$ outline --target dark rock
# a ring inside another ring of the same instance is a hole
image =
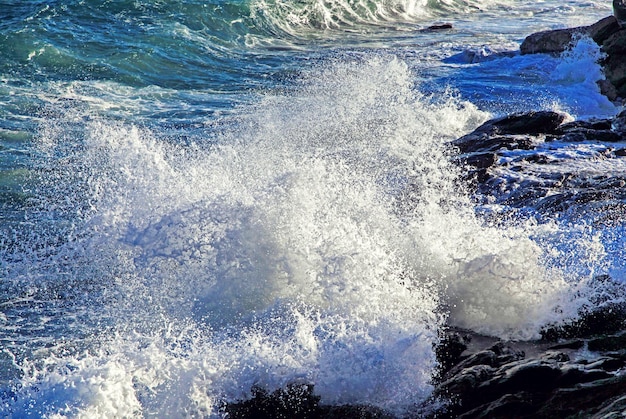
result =
[[[626,30],[621,30],[614,33],[603,42],[601,49],[607,56],[602,63],[606,79],[614,86],[617,93],[620,97],[626,97],[626,61],[623,56],[626,52]]]
[[[458,373],[453,376],[439,385],[437,389],[437,394],[443,396],[447,396],[464,400],[467,398],[474,398],[477,388],[486,381],[492,378],[496,370],[496,369],[487,365],[480,364],[464,368]]]
[[[493,152],[503,148],[510,149],[533,149],[537,140],[532,137],[542,134],[557,134],[559,127],[565,119],[565,114],[549,111],[532,111],[524,113],[518,113],[487,121],[472,132],[451,143],[462,153]]]
[[[626,2],[623,1],[625,0],[613,0],[613,13],[620,27],[624,26],[626,23]]]
[[[573,220],[585,216],[591,209],[594,222],[615,225],[621,217],[619,212],[626,207],[626,175],[619,172],[608,174],[600,169],[562,173],[563,168],[568,166],[568,159],[577,160],[588,159],[590,168],[594,167],[593,161],[608,160],[626,156],[626,148],[616,147],[617,143],[626,142],[626,111],[612,119],[594,119],[587,121],[564,122],[565,116],[553,111],[519,113],[487,121],[472,132],[449,143],[459,153],[451,160],[464,169],[461,179],[472,190],[476,191],[478,202],[501,205],[512,211],[529,209],[548,216],[566,215]],[[599,144],[581,154],[568,153],[569,144],[582,142]],[[560,153],[551,152],[562,148],[566,152]],[[524,153],[508,153],[516,150],[525,151]],[[536,165],[545,166],[539,169]]]
[[[443,335],[435,349],[436,356],[439,366],[439,374],[442,375],[450,369],[451,367],[459,362],[462,353],[468,348],[467,344],[471,341],[471,337],[457,332],[450,332]]]
[[[550,361],[561,362],[565,362],[570,361],[570,359],[569,355],[563,352],[550,349],[544,353],[539,356],[540,359]]]
[[[493,134],[534,134],[532,135],[542,134],[555,133],[566,117],[564,114],[551,111],[528,111],[530,112],[517,113],[494,119],[485,123],[475,131]]]
[[[453,25],[450,23],[444,23],[440,24],[435,24],[428,27],[424,30],[422,31],[433,31],[448,30],[453,28]]]
[[[626,111],[622,111],[611,121],[610,122],[610,129],[612,129],[617,132],[622,134],[626,133]]]
[[[604,336],[590,340],[588,343],[588,349],[592,351],[606,352],[613,351],[617,351],[626,349],[626,333],[624,334],[609,336]]]
[[[506,394],[500,398],[492,402],[474,409],[468,412],[463,413],[458,416],[458,419],[467,418],[518,418],[526,416],[530,416],[537,410],[533,402],[536,402],[537,397],[531,393],[525,392],[520,392],[513,394]]]
[[[474,132],[459,139],[452,143],[463,153],[491,153],[503,149],[513,150],[518,149],[524,149],[526,150],[534,148],[534,139],[528,136],[519,135],[513,136],[491,136],[488,134],[478,132]]]
[[[523,360],[525,357],[525,352],[522,350],[518,350],[507,344],[501,341],[495,344],[488,349],[492,351],[496,354],[497,358],[496,358],[498,365],[508,364],[509,362]]]
[[[520,48],[521,54],[546,53],[559,54],[566,50],[571,44],[575,37],[585,35],[590,36],[596,43],[601,44],[614,33],[620,29],[615,17],[609,16],[592,25],[579,27],[544,31],[529,35],[521,44]]]
[[[552,418],[583,414],[575,417],[589,417],[600,412],[610,413],[618,411],[624,405],[626,393],[626,374],[620,373],[626,362],[626,351],[595,358],[580,359],[579,353],[574,361],[566,352],[550,349],[539,352],[528,360],[523,357],[524,352],[509,344],[500,342],[465,357],[449,370],[445,380],[436,387],[434,396],[450,400],[446,407],[429,416],[433,418]],[[507,354],[517,354],[511,359],[505,359]]]
[[[501,368],[498,372],[498,376],[483,385],[489,389],[491,393],[499,394],[513,393],[526,390],[537,391],[546,391],[554,388],[557,381],[563,374],[556,362],[547,361],[539,359],[536,359]]]
[[[609,16],[589,26],[587,26],[587,30],[586,34],[592,38],[598,45],[602,45],[608,38],[616,32],[620,30],[619,22],[613,16]]]
[[[572,42],[574,35],[581,35],[585,32],[582,27],[580,28],[572,28],[553,30],[544,31],[532,34],[525,38],[520,47],[521,55],[539,53],[547,53],[558,54],[564,51]]]
[[[320,397],[313,395],[313,385],[299,385],[295,384],[271,393],[259,388],[253,389],[253,399],[225,405],[221,410],[229,418],[238,419],[392,419],[394,416],[376,407],[361,405],[326,406],[319,404]]]
[[[497,154],[490,152],[485,152],[481,153],[480,152],[476,153],[468,153],[459,157],[456,161],[457,164],[471,166],[478,169],[486,169],[494,165],[497,161]]]
[[[581,368],[578,366],[569,365],[561,369],[561,375],[555,383],[557,387],[562,388],[574,387],[575,386],[582,383],[586,383],[613,377],[613,374],[601,369],[597,369]]]
[[[619,97],[618,91],[611,81],[603,79],[596,82],[600,90],[601,94],[607,97],[611,101],[617,101]]]
[[[588,368],[591,369],[601,369],[607,371],[616,371],[622,369],[626,364],[626,355],[621,356],[616,356],[618,357],[610,356],[602,357],[585,366]]]
[[[580,36],[590,36],[602,49],[606,56],[602,62],[606,80],[598,82],[602,93],[612,100],[616,100],[620,97],[626,97],[626,61],[623,56],[626,51],[626,27],[622,28],[616,17],[621,16],[623,5],[615,9],[614,16],[609,16],[589,26],[544,31],[529,35],[522,43],[520,47],[521,54],[545,53],[560,54],[571,46],[573,40]]]
[[[593,278],[586,286],[585,293],[589,294],[589,300],[591,307],[582,310],[577,319],[558,326],[550,326],[544,329],[541,333],[543,340],[554,341],[558,339],[581,338],[588,338],[601,335],[612,335],[626,329],[626,303],[622,302],[623,297],[626,293],[626,284],[613,280],[609,275],[600,275]]]
[[[572,387],[560,389],[556,390],[541,406],[537,412],[537,417],[545,418],[566,417],[577,415],[577,417],[590,417],[599,410],[598,407],[608,400],[615,400],[624,396],[626,392],[626,375],[620,375],[614,377],[582,384]]]
[[[591,417],[591,419],[618,419],[623,418],[626,414],[626,395],[624,396],[615,398],[610,400],[604,404],[601,410],[600,410]]]
[[[563,134],[581,129],[586,130],[608,130],[612,129],[613,121],[612,119],[593,119],[589,120],[580,120],[564,123],[557,128],[556,133],[559,135],[563,135]]]
[[[571,349],[575,350],[580,349],[584,346],[585,342],[582,340],[572,340],[574,341],[570,341],[555,345],[549,347],[548,349],[551,350],[567,349]]]
[[[385,411],[371,406],[347,405],[342,406],[321,406],[318,418],[321,419],[397,419],[396,417]]]
[[[579,318],[571,322],[562,325],[549,327],[541,331],[542,338],[547,341],[555,341],[559,339],[566,339],[576,337],[587,337],[615,332],[626,329],[626,306],[622,303],[610,303],[601,307],[583,312]]]
[[[558,140],[566,142],[582,142],[586,141],[607,142],[619,142],[624,140],[624,135],[610,130],[597,130],[581,128],[569,130]]]
[[[253,389],[253,398],[249,400],[227,405],[224,409],[229,418],[251,418],[266,419],[277,418],[300,418],[305,419],[318,417],[317,413],[319,409],[318,403],[320,398],[312,394],[313,386],[309,385],[292,385],[285,389],[280,389],[271,394],[260,388]]]

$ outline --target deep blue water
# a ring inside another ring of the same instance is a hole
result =
[[[271,390],[293,383],[311,383],[324,404],[368,403],[401,415],[428,398],[436,365],[432,348],[444,323],[506,339],[536,339],[542,326],[569,318],[595,297],[585,286],[594,276],[607,273],[623,281],[623,224],[618,220],[604,226],[581,217],[566,219],[527,215],[494,224],[483,216],[507,209],[477,203],[470,191],[458,186],[459,169],[450,164],[447,142],[465,134],[490,117],[523,110],[551,109],[568,113],[572,119],[613,116],[621,109],[600,95],[596,82],[602,77],[597,46],[585,38],[560,57],[518,55],[519,44],[530,32],[590,24],[612,13],[608,2],[588,1],[412,0],[80,1],[0,2],[0,417],[219,417],[222,403],[249,398],[255,385]],[[622,162],[594,164],[595,146],[573,144],[545,152],[573,156],[569,170],[623,174]],[[451,22],[452,30],[432,31],[430,25]]]

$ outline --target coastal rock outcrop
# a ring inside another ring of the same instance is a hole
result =
[[[626,98],[626,27],[620,25],[614,16],[609,16],[592,25],[579,27],[544,31],[529,35],[520,46],[520,54],[548,53],[557,54],[566,50],[578,36],[589,36],[599,45],[605,56],[601,63],[608,83],[599,83],[603,93],[612,100],[619,98]]]
[[[546,53],[560,53],[567,49],[575,37],[585,35],[591,37],[597,43],[601,45],[612,35],[621,29],[617,21],[614,16],[609,16],[591,25],[578,27],[544,31],[532,34],[525,38],[520,47],[521,54]]]
[[[454,160],[466,169],[464,177],[475,190],[478,203],[503,205],[512,210],[530,209],[548,215],[557,213],[575,218],[583,215],[596,222],[610,222],[618,220],[626,207],[626,172],[622,170],[605,170],[609,166],[622,167],[621,161],[626,155],[626,111],[612,119],[567,122],[563,114],[548,111],[536,112],[532,111],[507,116],[488,121],[472,132],[452,142],[458,153]],[[572,150],[579,143],[585,150],[577,153]],[[575,165],[584,165],[585,170],[574,170]]]
[[[428,416],[433,419],[462,418],[511,418],[622,417],[626,412],[626,332],[620,332],[614,335],[601,335],[585,339],[561,340],[557,343],[545,341],[522,344],[498,341],[482,349],[463,352],[452,366],[443,371],[433,397],[445,401],[445,407]],[[517,346],[525,346],[535,352],[529,356]],[[450,331],[450,336],[458,336],[460,332]],[[441,365],[450,364],[448,360]]]
[[[459,356],[459,345],[466,343],[471,335],[454,330],[444,342],[453,342],[452,349],[439,361],[442,367],[434,396],[447,403],[446,408],[433,413],[430,418],[609,418],[626,416],[626,285],[606,275],[599,275],[585,283],[585,294],[589,305],[579,312],[578,318],[558,325],[546,325],[541,332],[542,340],[529,343],[498,342],[469,351],[469,344]],[[626,110],[613,118],[571,122],[562,113],[547,111],[532,111],[509,115],[487,121],[472,132],[450,143],[459,152],[454,160],[465,168],[465,178],[474,187],[476,200],[486,205],[496,204],[500,214],[510,211],[528,211],[538,218],[543,214],[574,219],[579,216],[587,222],[606,225],[621,224],[626,207],[626,171],[622,160],[626,155]]]

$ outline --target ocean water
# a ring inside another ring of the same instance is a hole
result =
[[[516,111],[546,109],[566,112],[572,120],[613,116],[621,110],[598,92],[600,50],[588,39],[579,39],[562,57],[518,55],[519,44],[530,32],[590,24],[612,13],[609,1],[416,0],[46,1],[21,1],[0,1],[0,416],[13,418],[222,417],[224,404],[251,398],[255,387],[271,391],[293,384],[311,384],[323,404],[370,404],[403,417],[428,400],[437,366],[433,348],[442,329],[452,326],[503,339],[536,340],[542,327],[575,318],[580,309],[598,300],[592,278],[603,273],[624,280],[623,222],[600,223],[593,217],[550,217],[528,208],[524,216],[493,218],[506,209],[479,201],[461,181],[447,144],[490,118]],[[626,167],[585,158],[596,151],[591,144],[566,144],[544,152],[571,156],[569,170],[623,173]],[[428,30],[432,24],[452,23],[449,30]]]

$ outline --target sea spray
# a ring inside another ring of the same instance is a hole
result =
[[[39,144],[40,198],[31,218],[36,227],[50,222],[50,245],[30,260],[21,281],[47,290],[71,285],[71,306],[88,318],[81,329],[68,328],[55,347],[14,357],[22,373],[6,406],[17,416],[73,417],[219,415],[223,403],[249,398],[256,386],[270,391],[294,383],[312,384],[323,404],[368,403],[400,414],[428,397],[436,364],[433,347],[445,322],[503,338],[536,338],[542,325],[560,318],[557,306],[570,295],[566,277],[544,265],[545,250],[521,227],[489,226],[475,216],[473,203],[461,187],[446,144],[484,120],[488,115],[453,96],[431,97],[421,94],[407,65],[396,57],[343,57],[303,76],[286,95],[267,95],[258,105],[242,108],[215,122],[217,129],[204,141],[189,145],[161,140],[154,131],[96,116],[67,113],[67,118],[43,123]],[[55,305],[65,294],[52,292],[41,304]]]
[[[577,108],[584,110],[592,115],[604,113],[609,115],[616,112],[616,107],[607,97],[600,93],[599,81],[606,80],[599,62],[605,57],[597,43],[587,36],[579,36],[572,40],[570,47],[562,53],[558,64],[550,74],[550,81],[558,85],[562,95],[568,95],[576,98],[573,102]],[[588,114],[576,115],[580,118],[588,117]]]

